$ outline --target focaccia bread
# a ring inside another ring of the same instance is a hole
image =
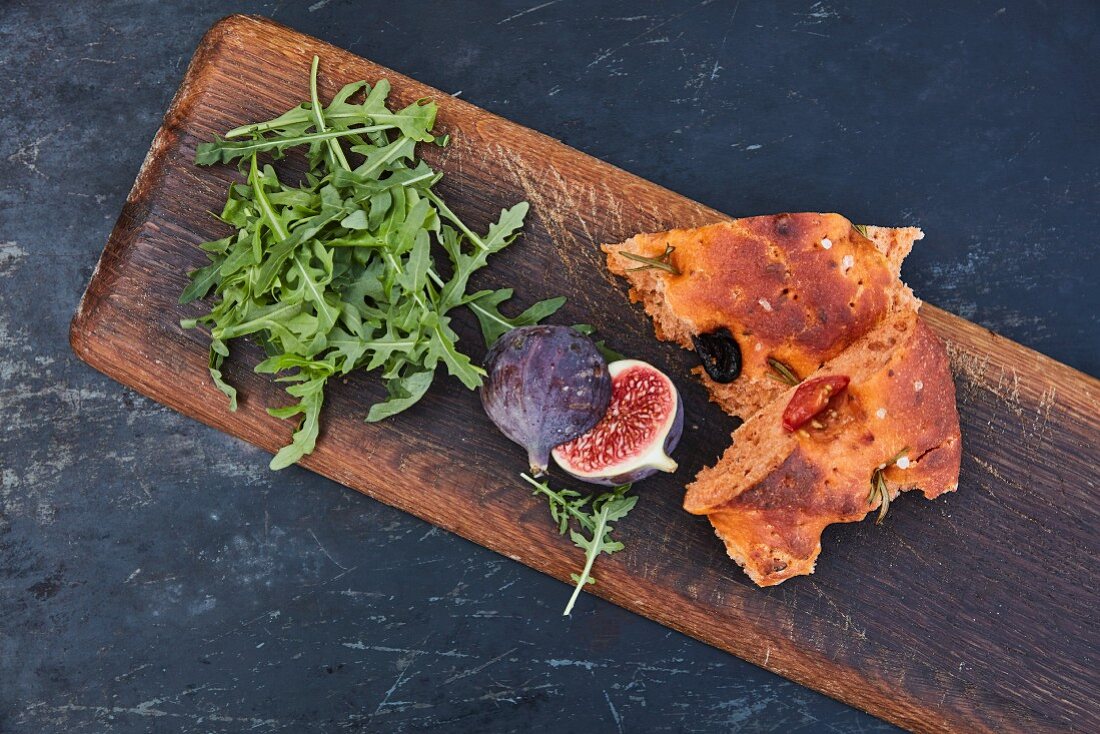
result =
[[[961,442],[954,387],[944,345],[912,311],[893,316],[826,365],[818,375],[844,375],[852,380],[811,423],[793,433],[783,427],[782,414],[798,388],[790,388],[733,433],[734,443],[714,467],[703,469],[687,490],[684,506],[690,513],[707,515],[731,557],[761,586],[775,585],[793,576],[812,573],[821,545],[821,533],[829,523],[860,521],[883,502],[880,492],[872,491],[872,479],[879,470],[891,500],[903,491],[919,489],[928,500],[957,488],[961,454]]]
[[[919,229],[857,228],[839,214],[800,213],[745,218],[699,228],[638,235],[622,243],[603,246],[610,271],[629,279],[631,300],[641,302],[653,320],[658,337],[691,349],[709,338],[732,339],[740,355],[740,371],[735,380],[717,379],[699,367],[698,373],[712,396],[728,413],[746,417],[775,398],[786,386],[775,369],[775,361],[803,379],[877,325],[889,313],[915,309],[919,303],[898,277],[902,260],[922,234]],[[669,267],[651,267],[622,253],[658,260]]]
[[[629,279],[631,300],[640,301],[653,320],[658,337],[697,351],[705,368],[696,369],[715,401],[729,413],[749,418],[733,435],[733,444],[715,466],[702,470],[686,491],[685,510],[708,517],[730,554],[757,584],[767,586],[814,571],[823,529],[831,523],[858,521],[905,490],[918,489],[929,499],[958,487],[961,443],[954,387],[944,345],[916,315],[920,303],[900,280],[900,265],[922,233],[915,228],[856,227],[840,215],[806,213],[758,217],[634,237],[618,245],[604,245],[610,270]],[[815,407],[799,421],[787,419],[792,400]],[[817,401],[798,400],[816,394]]]

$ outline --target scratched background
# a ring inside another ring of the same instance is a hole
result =
[[[269,473],[266,455],[131,393],[79,363],[67,349],[66,327],[157,126],[203,31],[228,11],[261,13],[420,79],[731,214],[837,209],[862,222],[922,225],[929,235],[906,264],[906,277],[920,296],[1091,374],[1100,373],[1100,272],[1095,235],[1100,229],[1100,14],[1094,2],[941,2],[912,7],[874,2],[696,3],[610,2],[360,3],[338,0],[307,2],[6,2],[0,4],[0,485],[0,732],[428,730],[866,732],[892,727],[589,596],[568,621],[558,615],[569,590],[559,583],[302,470]]]

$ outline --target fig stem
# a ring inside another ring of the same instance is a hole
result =
[[[528,456],[529,468],[532,475],[536,477],[547,476],[551,450],[552,449],[537,445],[527,449]]]
[[[659,458],[652,463],[653,467],[663,472],[669,473],[673,473],[678,469],[678,464],[676,461],[666,454],[662,454]]]

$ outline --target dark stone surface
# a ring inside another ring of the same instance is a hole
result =
[[[842,211],[860,222],[921,225],[929,233],[905,267],[918,295],[1092,374],[1100,372],[1098,265],[1100,138],[1098,6],[1092,2],[797,3],[499,2],[472,4],[313,2],[8,2],[0,6],[0,162],[0,628],[0,732],[421,730],[694,731],[882,731],[887,725],[589,596],[569,621],[558,616],[568,590],[561,584],[301,470],[269,473],[266,455],[136,396],[80,364],[67,349],[66,326],[162,115],[205,28],[228,11],[262,13],[430,83],[734,215],[809,209]]]

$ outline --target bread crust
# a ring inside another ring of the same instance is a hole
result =
[[[638,235],[622,243],[603,246],[609,269],[631,282],[630,299],[641,303],[652,318],[657,336],[693,350],[692,336],[727,327],[738,343],[742,358],[742,375],[731,384],[718,384],[697,369],[712,398],[731,414],[746,417],[781,394],[784,384],[775,380],[768,358],[779,360],[803,378],[873,328],[887,313],[916,307],[912,293],[897,277],[897,270],[920,230],[876,228],[865,237],[845,218],[837,214],[799,213],[745,218],[699,228]],[[638,263],[621,255],[625,252],[652,258],[660,257],[670,245],[674,250],[668,259],[678,274],[659,269],[637,270]]]
[[[759,413],[734,433],[734,439],[760,431],[781,443],[777,450],[762,475],[747,482],[736,481],[744,456],[724,457],[714,468],[704,469],[687,489],[684,506],[688,512],[707,515],[730,554],[761,587],[777,584],[793,576],[812,573],[820,548],[821,533],[830,523],[859,521],[881,505],[878,495],[869,498],[871,475],[903,451],[905,468],[892,463],[882,470],[891,497],[918,488],[928,500],[957,489],[961,454],[961,436],[955,401],[955,391],[944,345],[921,320],[914,318],[880,367],[851,382],[840,404],[837,425],[791,434],[785,432],[778,417],[795,389],[784,392],[774,407]],[[824,368],[822,374],[844,373],[855,357],[846,354]],[[739,454],[736,443],[726,453]],[[882,328],[896,328],[896,322]]]
[[[824,528],[833,523],[858,521],[880,506],[881,496],[870,491],[872,475],[881,470],[890,498],[917,488],[929,499],[958,487],[961,439],[953,382],[944,345],[917,316],[919,302],[899,278],[901,263],[922,234],[917,228],[855,227],[841,215],[807,213],[773,215],[718,223],[706,227],[638,235],[620,244],[604,246],[609,269],[631,282],[630,297],[651,315],[657,336],[692,350],[692,336],[727,327],[741,348],[742,374],[730,384],[718,384],[696,368],[713,399],[731,414],[750,417],[733,435],[733,443],[714,467],[704,468],[686,490],[685,510],[707,516],[732,557],[758,585],[769,586],[814,570]],[[769,358],[781,361],[801,379],[828,374],[848,375],[852,381],[828,406],[827,416],[794,434],[784,430],[780,416],[796,389],[772,378]],[[622,252],[658,259],[673,247],[666,260],[675,273],[658,268],[642,269]]]

